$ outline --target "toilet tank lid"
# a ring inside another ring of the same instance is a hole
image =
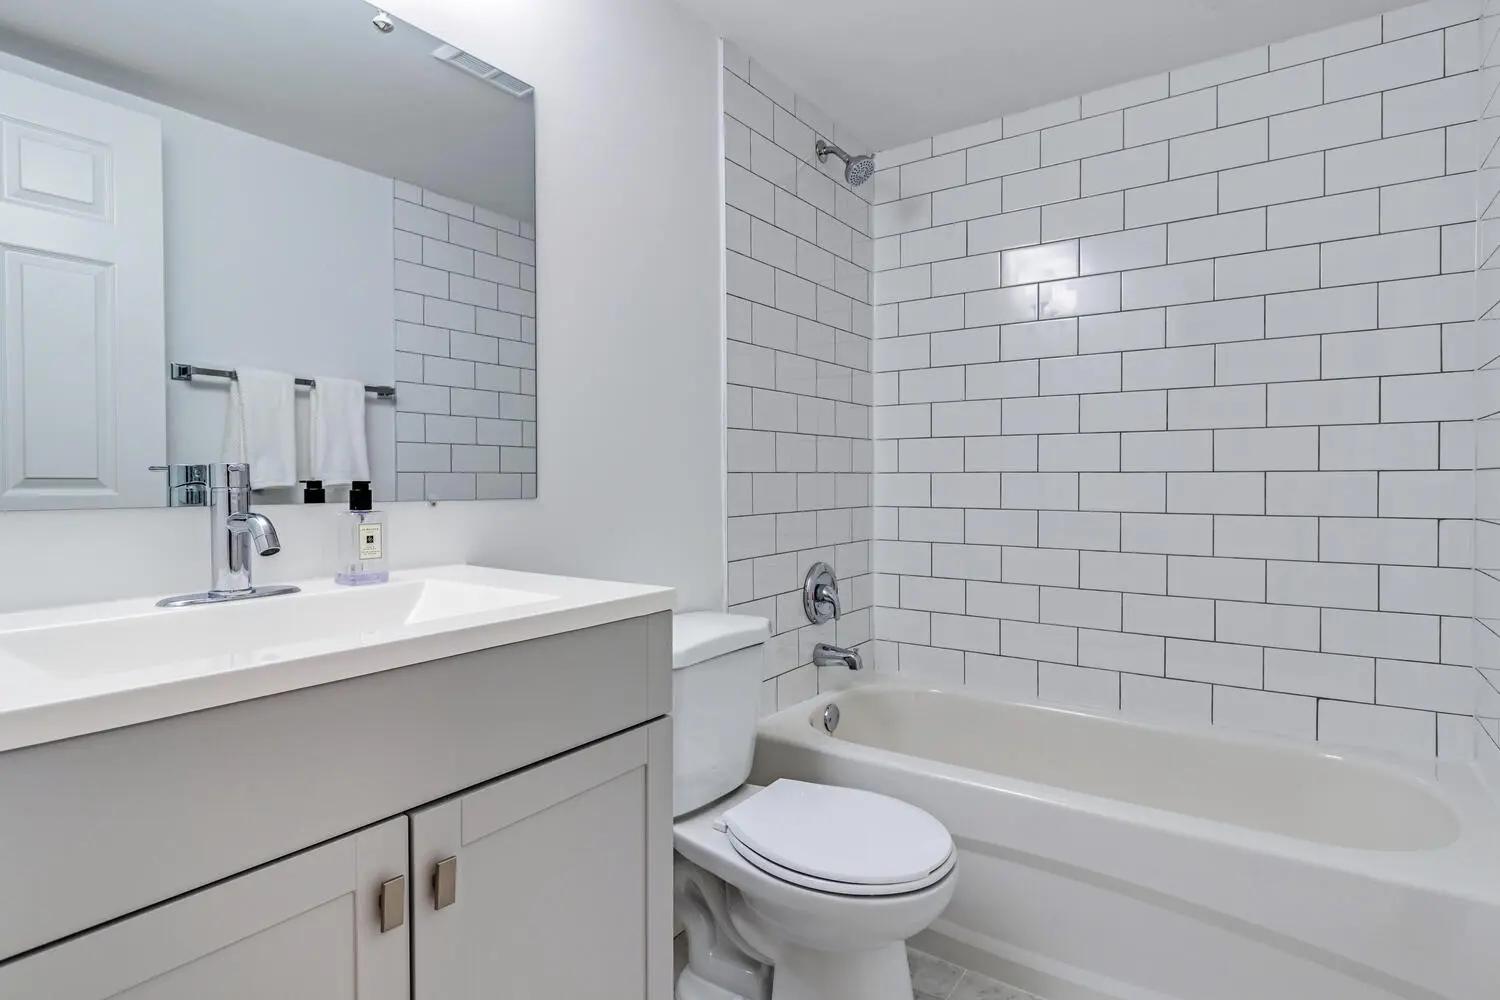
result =
[[[765,642],[769,636],[769,622],[761,617],[711,612],[687,612],[673,615],[673,667],[676,669],[704,662],[709,659]]]

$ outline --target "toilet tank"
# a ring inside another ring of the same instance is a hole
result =
[[[769,622],[759,617],[708,612],[690,612],[673,616],[673,816],[685,814],[734,791],[746,782],[752,765],[759,700],[759,687],[764,675],[765,644],[769,636]]]

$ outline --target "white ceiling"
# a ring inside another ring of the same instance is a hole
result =
[[[533,101],[514,98],[430,56],[440,41],[403,22],[385,36],[371,26],[374,9],[359,0],[129,0],[49,0],[0,4],[0,49],[254,134],[525,219],[534,219],[534,156]]]
[[[873,149],[883,149],[1089,91],[1405,6],[1404,0],[754,0],[678,0]]]

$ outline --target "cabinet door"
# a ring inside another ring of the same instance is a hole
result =
[[[414,1000],[552,1000],[657,1000],[671,995],[671,814],[669,721],[663,719],[536,766],[412,814]]]
[[[409,994],[409,935],[406,921],[383,932],[382,923],[393,924],[410,907],[407,889],[407,819],[400,817],[209,887],[0,965],[0,997],[57,1000],[205,1000],[404,1000]],[[390,895],[399,892],[400,912]],[[382,917],[382,895],[390,913]]]

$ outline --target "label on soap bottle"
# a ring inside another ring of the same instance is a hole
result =
[[[382,525],[377,523],[367,523],[359,526],[359,560],[377,560],[383,558]]]

